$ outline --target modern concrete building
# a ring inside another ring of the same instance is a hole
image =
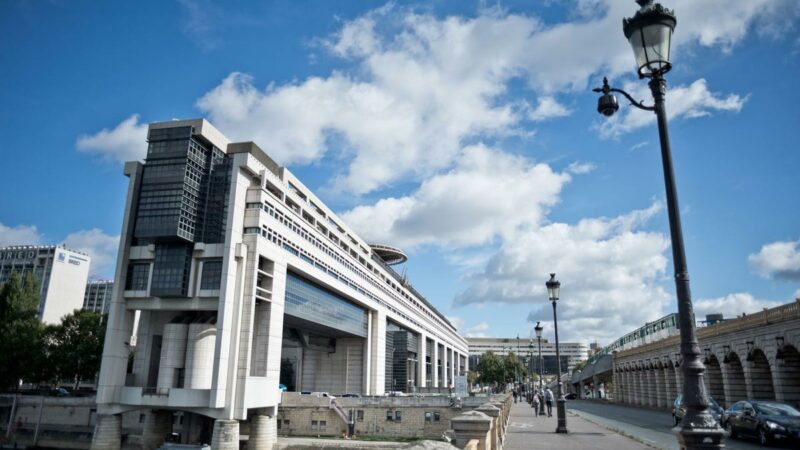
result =
[[[84,297],[83,308],[85,310],[96,312],[102,314],[107,314],[110,307],[114,284],[113,280],[91,280],[86,286]]]
[[[539,348],[537,339],[519,338],[480,338],[468,337],[469,349],[470,367],[477,367],[481,357],[485,352],[490,351],[497,355],[504,356],[513,353],[518,354],[527,367],[531,367],[534,373],[542,373],[546,375],[555,375],[557,370],[556,345],[542,338],[541,348],[543,372],[539,367]],[[561,372],[571,371],[576,363],[588,357],[588,345],[581,343],[569,343],[559,342],[559,348],[561,359]],[[533,360],[528,361],[531,355]]]
[[[0,284],[5,283],[13,272],[18,272],[23,279],[28,272],[32,272],[40,283],[39,319],[45,323],[52,324],[59,323],[62,317],[81,307],[88,277],[91,259],[88,255],[59,246],[43,246],[22,245],[18,246],[0,247]]]
[[[249,421],[249,448],[269,448],[276,435],[276,418],[280,399],[279,382],[290,390],[381,395],[390,390],[411,391],[419,387],[453,385],[455,377],[467,371],[468,345],[453,326],[423,297],[388,265],[406,259],[400,251],[387,246],[372,247],[364,241],[285,168],[278,165],[253,142],[232,143],[203,119],[150,124],[146,163],[130,162],[124,165],[129,184],[98,391],[98,418],[92,448],[120,448],[121,412],[147,410],[143,440],[144,448],[156,448],[170,431],[171,415],[179,413],[184,418],[181,439],[183,443],[211,442],[213,448],[239,448],[239,422]],[[136,311],[141,311],[134,357],[129,367],[129,341]]]

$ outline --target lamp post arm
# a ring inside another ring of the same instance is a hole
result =
[[[594,88],[592,92],[596,92],[606,94],[613,92],[621,94],[634,106],[640,109],[648,111],[655,111],[656,109],[655,105],[651,106],[645,105],[643,101],[637,101],[629,94],[622,89],[614,88],[610,87],[608,83],[607,78],[604,77],[604,85],[600,88]]]

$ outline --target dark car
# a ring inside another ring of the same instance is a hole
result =
[[[732,406],[724,413],[723,424],[733,438],[741,435],[745,435],[757,438],[760,444],[768,445],[774,442],[800,441],[800,411],[787,404],[774,401],[739,401]]]
[[[685,415],[686,411],[685,405],[683,403],[682,398],[682,394],[679,394],[673,403],[672,410],[673,426],[677,426]],[[709,397],[709,408],[713,416],[718,423],[722,424],[722,420],[723,410],[713,398]]]
[[[573,393],[568,393],[564,396],[566,400],[573,400],[577,399],[577,394]]]

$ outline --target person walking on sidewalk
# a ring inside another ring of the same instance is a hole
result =
[[[544,398],[547,411],[547,416],[550,417],[552,416],[552,407],[554,399],[554,396],[552,391],[549,387],[545,389]]]
[[[537,417],[539,416],[540,404],[540,397],[538,391],[532,395],[531,401],[531,405],[534,410],[534,416]]]
[[[519,395],[517,390],[515,388],[513,391],[513,395],[514,403],[517,403],[518,395]]]

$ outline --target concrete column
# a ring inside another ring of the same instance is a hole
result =
[[[97,419],[91,445],[91,450],[121,450],[121,414],[100,414]]]
[[[584,399],[585,386],[583,380],[580,380],[579,383],[579,394],[578,396],[580,399]]]
[[[371,354],[369,355],[371,367],[370,372],[370,395],[383,395],[385,391],[385,367],[386,345],[386,315],[384,311],[370,311],[372,317],[371,322],[372,323],[370,339],[371,341],[370,346]]]
[[[211,450],[239,450],[239,422],[236,420],[225,420],[219,419],[214,422],[213,434],[211,446]]]
[[[427,386],[426,366],[427,348],[427,336],[425,333],[421,333],[419,337],[418,364],[418,373],[417,377],[419,386],[417,387],[423,387]]]
[[[491,418],[492,422],[491,423],[490,437],[486,447],[488,449],[496,449],[498,445],[500,422],[500,409],[489,403],[485,403],[474,410],[482,413]]]
[[[490,432],[492,420],[483,413],[476,411],[470,411],[461,415],[451,419],[451,428],[454,430],[456,447],[463,448],[473,439],[478,441],[477,450],[490,450],[495,448],[488,442],[490,439]]]
[[[277,420],[276,416],[272,416],[257,414],[250,417],[250,431],[248,445],[248,450],[272,450],[277,443]]]
[[[185,358],[187,346],[187,336],[189,325],[184,323],[168,323],[163,326],[163,335],[158,374],[157,381],[157,386],[159,394],[167,394],[170,388],[176,387],[176,371],[185,367]]]
[[[446,387],[450,387],[450,372],[447,368],[447,361],[449,361],[448,355],[449,351],[447,349],[447,345],[444,346],[444,351],[442,355],[442,386]]]
[[[145,415],[145,420],[142,433],[142,450],[155,450],[161,446],[172,431],[172,415],[171,411],[157,410],[150,410]]]
[[[432,387],[439,387],[439,381],[440,383],[439,376],[438,366],[439,352],[439,346],[437,341],[433,340],[433,345],[432,368],[432,374],[433,380]]]

